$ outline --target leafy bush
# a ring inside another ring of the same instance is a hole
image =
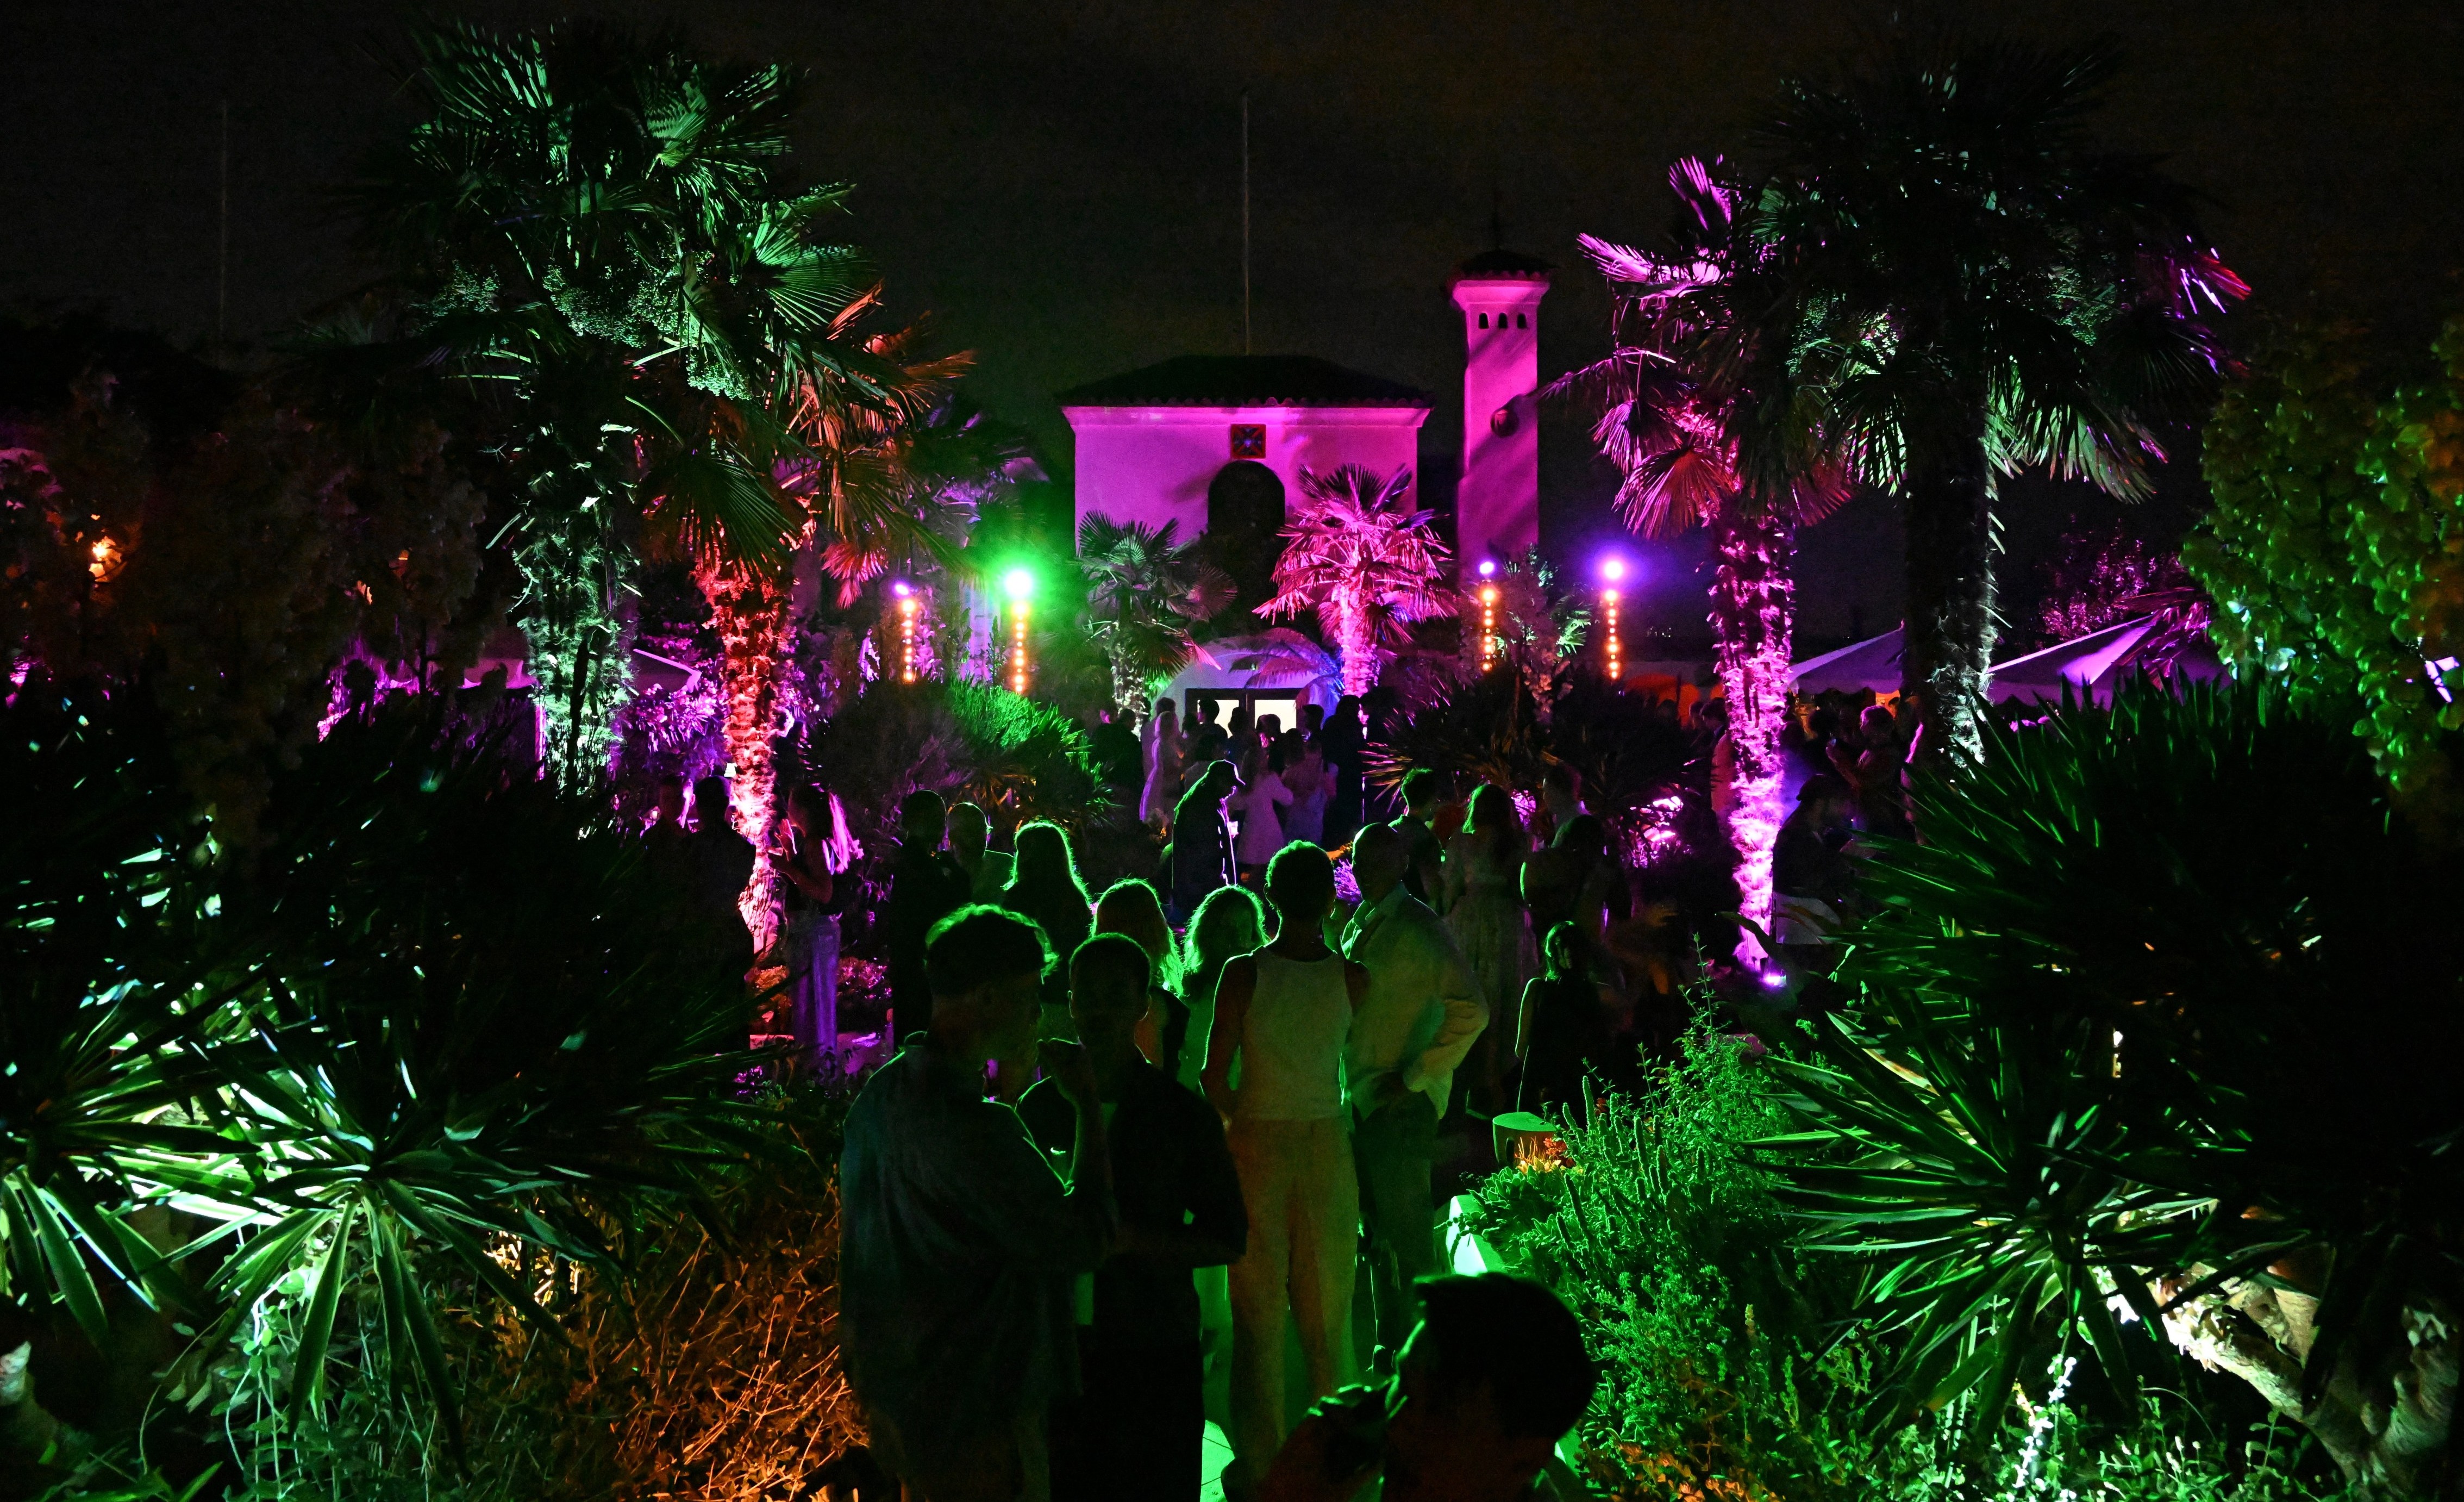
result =
[[[452,1434],[458,1387],[434,1310],[440,1277],[546,1327],[548,1312],[495,1258],[502,1244],[529,1244],[580,1266],[622,1267],[649,1206],[690,1200],[703,1165],[734,1140],[744,1005],[735,965],[594,790],[542,784],[435,703],[346,720],[273,780],[255,847],[228,850],[178,795],[163,727],[142,696],[26,689],[0,713],[0,774],[28,795],[0,846],[0,1184],[8,1313],[35,1324],[55,1351],[87,1344],[114,1401],[84,1403],[80,1424],[105,1441],[157,1400],[206,1412],[244,1395],[305,1434],[328,1423],[329,1355],[364,1373],[373,1356],[334,1346],[346,1293],[375,1298],[385,1388],[432,1405],[423,1422]]]

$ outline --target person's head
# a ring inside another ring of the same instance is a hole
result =
[[[1069,1010],[1080,1039],[1091,1058],[1112,1062],[1135,1050],[1134,1029],[1146,1012],[1154,970],[1152,960],[1144,948],[1127,935],[1099,932],[1080,943],[1068,961]]]
[[[913,848],[927,850],[937,850],[943,843],[946,831],[946,806],[940,794],[930,789],[917,789],[902,799],[899,808],[899,822],[904,843]]]
[[[1842,778],[1831,773],[1817,773],[1803,784],[1798,792],[1795,817],[1819,827],[1848,822],[1853,806],[1853,795],[1848,784]]]
[[[1573,976],[1577,972],[1578,928],[1571,921],[1560,921],[1551,927],[1543,941],[1543,956],[1548,980],[1562,980]]]
[[[783,811],[786,821],[802,838],[827,840],[835,831],[830,796],[825,789],[816,784],[799,782],[788,786]]]
[[[1312,701],[1302,705],[1300,712],[1300,725],[1303,733],[1314,737],[1322,728],[1326,720],[1326,710]]]
[[[963,907],[935,923],[927,939],[924,975],[933,999],[932,1035],[944,1049],[975,1064],[993,1057],[1023,1057],[1034,1045],[1044,976],[1051,961],[1043,930],[1033,921],[997,907]]]
[[[1331,718],[1334,721],[1351,728],[1357,728],[1363,703],[1358,696],[1346,694],[1338,697]]]
[[[1123,935],[1135,941],[1153,961],[1158,978],[1170,982],[1166,975],[1173,951],[1173,935],[1155,886],[1143,880],[1128,877],[1110,886],[1094,904],[1094,933]]]
[[[1869,745],[1880,746],[1887,744],[1895,736],[1896,725],[1892,711],[1886,706],[1877,703],[1863,708],[1859,718],[1859,733]]]
[[[1405,808],[1416,818],[1427,819],[1445,801],[1445,783],[1439,773],[1426,767],[1415,769],[1404,776],[1399,785],[1399,790]]]
[[[989,816],[979,806],[972,802],[962,802],[949,808],[946,820],[947,835],[952,851],[962,864],[972,871],[980,862],[989,844],[990,834]]]
[[[1606,827],[1597,815],[1583,813],[1566,821],[1557,830],[1552,843],[1557,848],[1588,855],[1602,853],[1606,846]]]
[[[1404,833],[1390,825],[1381,823],[1363,827],[1351,846],[1353,876],[1363,902],[1373,904],[1382,899],[1403,880],[1410,858],[1410,844]]]
[[[1537,1282],[1505,1273],[1428,1278],[1416,1285],[1423,1314],[1397,1359],[1397,1379],[1403,1399],[1386,1433],[1383,1469],[1390,1495],[1407,1486],[1417,1494],[1486,1502],[1520,1498],[1588,1406],[1598,1377],[1574,1317],[1557,1296]]]
[[[1278,917],[1280,934],[1317,932],[1333,906],[1335,891],[1331,859],[1324,850],[1303,841],[1285,846],[1268,863],[1264,883],[1266,898]]]
[[[1493,856],[1502,859],[1508,858],[1519,850],[1523,834],[1520,818],[1510,794],[1493,784],[1484,784],[1473,792],[1466,808],[1465,833],[1489,847]]]
[[[681,823],[685,805],[685,785],[681,777],[669,775],[658,778],[653,794],[654,822],[662,826],[672,827]]]
[[[1193,916],[1187,930],[1185,970],[1197,983],[1211,986],[1215,975],[1232,959],[1256,951],[1265,941],[1265,914],[1258,896],[1247,889],[1236,886],[1220,888],[1206,895]],[[1203,999],[1194,995],[1190,999],[1194,1004]]]
[[[1022,827],[1016,834],[1012,885],[1039,892],[1062,892],[1072,894],[1083,907],[1088,900],[1074,864],[1074,855],[1067,831],[1059,825],[1046,821],[1038,821]]]
[[[1207,698],[1200,698],[1196,701],[1194,708],[1194,718],[1198,724],[1208,725],[1213,723],[1217,715],[1217,702]]]
[[[698,827],[706,831],[728,828],[728,790],[726,779],[719,775],[701,778],[694,785],[694,809]]]
[[[1280,716],[1272,714],[1261,716],[1257,722],[1257,729],[1259,734],[1270,740],[1280,736],[1283,730],[1283,722]]]
[[[1159,720],[1175,720],[1177,716],[1177,703],[1168,696],[1157,697],[1154,707],[1155,718]]]

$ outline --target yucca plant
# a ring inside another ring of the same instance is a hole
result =
[[[2442,943],[2458,879],[2454,855],[2425,847],[2396,816],[2345,709],[2288,705],[2266,684],[2124,694],[2109,712],[2072,705],[2042,725],[1991,731],[1983,762],[1915,791],[1924,844],[1884,843],[1862,881],[1877,915],[1849,932],[1838,975],[1856,1002],[1818,1032],[1818,1061],[1780,1068],[1807,1131],[1780,1143],[1793,1204],[1824,1225],[1821,1243],[1869,1261],[1871,1306],[1912,1333],[1896,1401],[1923,1406],[1977,1383],[1987,1423],[1999,1417],[2011,1377],[2067,1343],[2124,1391],[2154,1351],[2121,1329],[2125,1311],[2202,1359],[2240,1375],[2361,1479],[2419,1494],[2442,1485],[2464,1303],[2454,1143],[2464,1114],[2448,1075],[2464,1041],[2464,964]]]
[[[438,1336],[435,1280],[446,1269],[552,1332],[543,1310],[496,1259],[517,1247],[615,1268],[629,1227],[655,1202],[689,1208],[702,1161],[741,1152],[733,1082],[743,1068],[744,997],[726,943],[698,928],[677,886],[594,796],[538,782],[487,735],[473,740],[436,704],[342,722],[275,781],[260,845],[245,854],[215,850],[178,799],[142,696],[55,696],[30,689],[0,713],[10,770],[37,797],[0,852],[9,955],[0,1145],[9,1292],[26,1306],[62,1305],[107,1358],[121,1345],[113,1308],[143,1299],[199,1337],[166,1379],[171,1396],[211,1401],[213,1352],[245,1328],[275,1285],[306,1275],[284,1402],[295,1420],[319,1406],[335,1319],[348,1286],[373,1284],[399,1389],[424,1387],[451,1420],[456,1385]]]

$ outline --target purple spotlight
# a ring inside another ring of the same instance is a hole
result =
[[[1604,559],[1599,565],[1599,570],[1602,577],[1612,585],[1621,583],[1625,577],[1626,565],[1622,558],[1613,555]]]
[[[1784,972],[1775,969],[1762,973],[1761,983],[1766,988],[1777,989],[1785,987],[1788,983],[1788,977]]]
[[[894,595],[902,599],[908,597],[912,592],[910,585],[903,580],[893,581],[891,587]]]
[[[1479,563],[1477,571],[1480,577],[1485,579],[1494,577],[1497,571],[1497,563],[1492,559],[1484,559]]]

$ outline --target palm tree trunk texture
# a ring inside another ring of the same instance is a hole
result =
[[[631,696],[630,624],[615,607],[624,555],[594,541],[576,526],[532,537],[517,553],[517,564],[525,579],[525,607],[520,621],[527,642],[541,762],[551,771],[605,770],[613,740],[616,714]]]
[[[1915,703],[1920,728],[1913,758],[1919,765],[1940,770],[1956,755],[1972,759],[1981,752],[1980,719],[1994,632],[1991,519],[1992,484],[1982,440],[1983,421],[1981,412],[1972,436],[1962,444],[1959,462],[1910,478],[1904,495],[1905,592],[1903,688]]]
[[[1741,915],[1768,934],[1772,923],[1772,859],[1778,831],[1785,818],[1783,733],[1788,703],[1793,648],[1794,524],[1776,508],[1753,508],[1734,500],[1718,511],[1713,519],[1714,570],[1710,621],[1715,636],[1716,664],[1728,708],[1727,735],[1731,757],[1728,803],[1720,815],[1735,854]],[[1749,935],[1740,937],[1740,961],[1755,964],[1763,958],[1760,945]]]
[[[1365,697],[1376,685],[1381,666],[1376,646],[1378,619],[1368,609],[1347,609],[1340,612],[1333,634],[1341,656],[1340,694]]]
[[[715,626],[722,642],[722,683],[728,707],[723,735],[733,768],[730,797],[735,828],[756,846],[755,871],[737,904],[753,936],[756,954],[768,957],[781,925],[770,836],[778,816],[774,741],[792,634],[790,585],[762,573],[730,565],[697,567],[696,581],[713,608]]]

